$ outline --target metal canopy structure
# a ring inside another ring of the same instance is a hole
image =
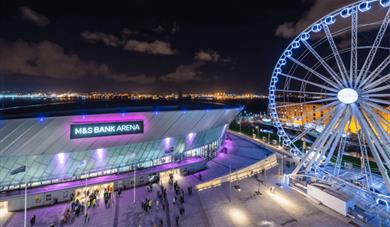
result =
[[[374,172],[381,176],[388,194],[390,191],[390,91],[390,0],[373,0],[371,1],[359,1],[339,9],[320,19],[300,33],[288,46],[280,57],[274,69],[269,88],[269,105],[270,113],[279,136],[282,140],[284,147],[289,148],[291,153],[301,160],[291,175],[304,174],[324,177],[324,175],[339,178],[346,156],[355,157],[354,166],[359,168],[363,180],[360,186],[371,192]],[[315,125],[325,126],[319,135],[307,150],[298,142],[314,129],[303,127],[299,135],[293,135],[286,133],[286,122],[291,120],[280,117],[282,112],[290,108],[299,113],[299,107],[312,107],[310,111],[301,112],[292,120],[299,121],[304,125],[306,119],[310,116]]]

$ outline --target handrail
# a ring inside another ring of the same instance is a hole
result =
[[[217,187],[221,185],[225,182],[233,182],[247,178],[266,170],[270,169],[278,165],[277,158],[277,156],[278,155],[274,154],[270,156],[249,166],[239,170],[223,176],[219,177],[197,185],[194,187],[199,191],[200,191],[211,188]]]

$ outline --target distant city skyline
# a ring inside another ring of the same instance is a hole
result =
[[[27,91],[56,91],[60,92],[73,91],[79,92],[102,91],[161,92],[207,92],[224,91],[234,93],[266,93],[269,80],[275,62],[287,43],[305,26],[322,16],[331,9],[347,4],[351,0],[333,1],[291,1],[285,0],[276,2],[249,2],[241,3],[234,1],[173,1],[169,2],[141,1],[100,3],[95,1],[3,1],[0,6],[0,90]]]

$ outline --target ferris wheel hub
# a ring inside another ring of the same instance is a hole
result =
[[[358,99],[359,95],[358,94],[354,89],[350,88],[345,88],[343,89],[342,89],[338,92],[337,97],[339,101],[346,104],[350,104],[355,103]]]

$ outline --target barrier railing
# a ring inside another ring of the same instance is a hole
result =
[[[277,158],[276,154],[273,154],[264,159],[249,166],[239,170],[227,175],[222,176],[206,182],[196,185],[195,188],[199,191],[220,186],[222,183],[227,182],[233,182],[247,178],[259,173],[260,173],[264,170],[267,170],[272,168],[278,165]]]

